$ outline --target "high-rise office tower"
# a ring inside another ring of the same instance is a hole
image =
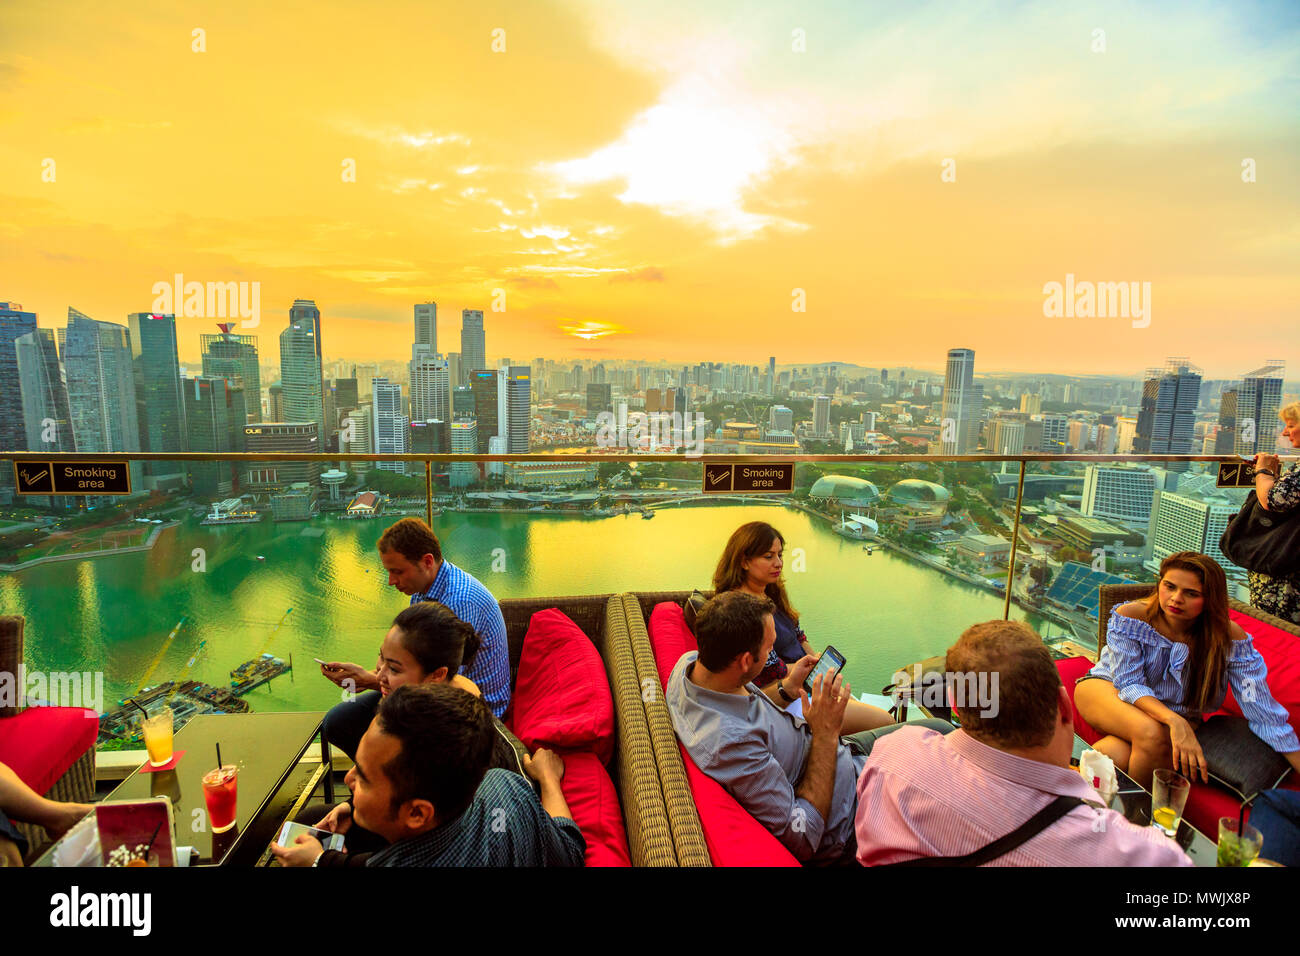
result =
[[[387,378],[377,378],[372,381],[373,401],[373,412],[372,431],[376,454],[406,454],[410,418],[406,415],[401,384],[387,382]],[[399,461],[380,461],[377,466],[382,469],[401,473],[405,473],[406,463]]]
[[[26,428],[23,412],[23,399],[19,381],[15,340],[36,331],[37,313],[23,311],[18,303],[0,301],[0,450],[25,450],[27,439]],[[0,462],[0,503],[10,504],[14,499],[13,471],[8,462]]]
[[[1236,431],[1238,390],[1234,388],[1222,390],[1220,397],[1220,406],[1217,429],[1214,441],[1213,454],[1229,455],[1236,453]]]
[[[767,379],[767,394],[772,397],[775,393],[776,374],[775,369],[775,356],[769,357]]]
[[[250,453],[267,454],[282,452],[310,454],[320,454],[321,450],[316,422],[287,422],[283,423],[254,423],[243,426],[245,450]],[[307,482],[318,486],[323,463],[316,460],[301,461],[254,461],[246,463],[243,480],[246,484],[243,490],[255,492],[266,492],[284,489],[297,482]]]
[[[780,404],[771,406],[769,413],[769,431],[793,432],[793,410]]]
[[[14,340],[17,365],[16,380],[21,390],[22,416],[26,441],[13,448],[55,452],[70,452],[76,450],[69,419],[67,395],[59,365],[54,330],[38,328]]]
[[[135,395],[130,332],[126,327],[94,319],[70,308],[66,327],[57,331],[65,371],[70,413],[76,447],[79,452],[122,451],[141,451]]]
[[[1119,416],[1116,421],[1117,434],[1116,443],[1116,454],[1132,454],[1136,437],[1136,430],[1137,418],[1130,416]]]
[[[1193,431],[1202,375],[1200,370],[1182,358],[1169,359],[1165,369],[1150,369],[1144,382],[1134,447],[1137,454],[1167,454],[1186,455],[1192,452]],[[1171,463],[1171,470],[1182,470],[1186,463]]]
[[[280,335],[281,382],[284,422],[314,422],[318,425],[316,433],[323,443],[326,434],[323,397],[320,331],[320,313],[312,300],[295,300],[290,312],[289,324]]]
[[[1218,548],[1218,543],[1228,523],[1240,511],[1240,505],[1215,494],[1201,499],[1165,491],[1155,491],[1147,537],[1150,556],[1144,564],[1150,571],[1158,570],[1161,561],[1171,554],[1183,551],[1199,552],[1207,555],[1220,564],[1228,573],[1242,573]]]
[[[470,384],[473,391],[475,406],[474,416],[478,424],[477,430],[478,452],[482,454],[488,453],[488,442],[490,438],[499,434],[498,415],[498,376],[495,370],[479,369],[470,373]]]
[[[411,417],[412,422],[432,420],[450,420],[450,389],[449,368],[446,359],[438,355],[426,344],[417,342],[413,347],[409,370]]]
[[[227,378],[201,376],[182,380],[182,393],[185,404],[188,449],[193,452],[229,453],[244,451],[244,429],[248,423],[242,377]],[[189,475],[194,494],[209,496],[227,496],[233,491],[237,463],[226,461],[190,461]]]
[[[414,305],[414,345],[427,345],[432,353],[437,353],[437,344],[436,321],[437,306],[436,302],[431,301]]]
[[[603,384],[607,382],[607,371],[604,363],[597,363],[592,370],[590,382],[597,384]]]
[[[134,390],[141,449],[148,452],[182,452],[187,450],[184,401],[181,388],[175,316],[150,313],[133,313],[128,315],[133,367]],[[169,478],[182,481],[186,470],[182,462],[146,461],[143,466],[147,481],[155,487]]]
[[[408,448],[410,453],[427,453],[434,454],[450,452],[449,422],[440,420],[410,421],[410,437]],[[439,470],[442,466],[435,464],[434,471]],[[418,465],[418,470],[422,473],[423,467]]]
[[[273,422],[283,422],[286,418],[284,410],[283,387],[278,383],[268,388],[268,408],[266,420]]]
[[[1042,399],[1040,395],[1031,393],[1023,393],[1020,395],[1019,406],[1020,412],[1027,414],[1041,414]]]
[[[461,346],[460,352],[461,356],[462,383],[477,371],[486,368],[485,332],[483,314],[481,310],[464,309],[462,313]]]
[[[572,390],[577,393],[583,393],[586,383],[586,374],[585,370],[581,364],[575,363],[572,368],[570,375],[570,382]]]
[[[334,381],[336,409],[340,411],[357,408],[359,403],[358,383],[356,377],[350,378],[339,378]]]
[[[1088,517],[1106,518],[1138,523],[1147,521],[1150,516],[1156,481],[1155,475],[1145,468],[1099,465],[1090,465],[1086,467],[1081,505],[1081,512]]]
[[[446,358],[448,365],[449,388],[453,389],[465,383],[461,353],[456,352],[454,353],[447,353]]]
[[[529,366],[510,366],[500,371],[502,406],[499,410],[500,433],[506,440],[504,454],[525,454],[530,451],[531,399],[531,371]]]
[[[974,384],[974,350],[957,348],[949,350],[942,401],[943,409],[941,432],[941,453],[945,455],[974,453],[977,449],[982,410],[982,387]]]
[[[595,419],[601,412],[613,413],[612,394],[612,386],[607,383],[593,383],[586,385],[586,413],[588,418]]]
[[[1251,455],[1260,452],[1273,452],[1282,426],[1278,416],[1284,372],[1284,363],[1272,360],[1269,364],[1246,374],[1238,387],[1237,407],[1236,454]],[[1254,442],[1246,440],[1253,431]]]
[[[993,430],[989,449],[992,453],[1002,455],[1020,455],[1024,450],[1025,428],[1025,416],[1017,415],[1000,416],[993,420]]]
[[[451,419],[455,420],[467,417],[472,418],[475,414],[476,405],[472,385],[465,384],[457,386],[452,390],[452,402]]]
[[[830,411],[831,397],[826,395],[817,395],[814,400],[813,415],[813,429],[815,437],[819,439],[825,439],[831,435],[830,426]]]
[[[476,421],[471,419],[464,419],[451,422],[449,428],[451,454],[474,454],[479,453]],[[452,488],[464,487],[478,481],[478,464],[474,462],[452,462],[449,467],[449,483]]]
[[[249,422],[262,420],[260,371],[257,338],[253,336],[228,332],[229,325],[223,324],[218,334],[200,334],[202,357],[202,376],[207,377],[219,377],[231,380],[240,379]]]

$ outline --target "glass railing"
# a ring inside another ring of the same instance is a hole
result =
[[[707,589],[728,536],[744,522],[766,520],[784,535],[786,589],[814,646],[834,645],[847,657],[846,676],[856,692],[878,693],[902,666],[942,652],[973,622],[1005,617],[1025,620],[1061,655],[1096,653],[1097,585],[1110,580],[1154,581],[1153,566],[1170,550],[1205,550],[1216,558],[1219,533],[1248,490],[1215,489],[1216,457],[1102,456],[1068,459],[1045,456],[796,456],[794,491],[768,495],[704,494],[703,466],[710,462],[773,463],[767,457],[582,454],[503,456],[176,456],[105,454],[83,457],[131,462],[134,495],[119,497],[23,497],[0,509],[0,613],[25,617],[25,672],[9,685],[30,699],[90,706],[102,713],[100,748],[138,749],[138,722],[124,710],[126,698],[171,699],[179,717],[211,710],[322,710],[342,698],[312,659],[373,664],[382,637],[408,598],[389,584],[375,546],[382,531],[401,515],[423,516],[436,531],[446,558],[483,582],[498,599],[635,591]],[[1244,572],[1223,561],[1234,586],[1244,583]]]

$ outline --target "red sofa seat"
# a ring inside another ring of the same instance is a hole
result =
[[[679,741],[679,748],[712,863],[716,866],[800,866],[798,860],[721,786],[698,767]],[[665,601],[653,608],[648,626],[648,633],[662,687],[666,690],[668,678],[683,653],[697,649],[696,641],[685,624],[682,607]]]
[[[95,744],[99,726],[98,717],[94,710],[72,707],[38,706],[28,708],[18,715],[0,719],[0,763],[6,764],[29,786],[39,794],[47,794],[59,779]]]
[[[1268,669],[1267,685],[1272,696],[1289,712],[1292,728],[1300,728],[1300,642],[1296,637],[1240,611],[1230,610],[1230,617],[1251,635],[1255,649],[1262,655]],[[1213,841],[1217,840],[1219,817],[1238,815],[1240,804],[1235,795],[1220,785],[1193,780],[1184,816],[1192,826]],[[1056,662],[1073,705],[1075,680],[1089,670],[1093,664],[1082,656]],[[1102,737],[1080,717],[1074,708],[1075,732],[1090,745]],[[1244,716],[1230,688],[1223,708],[1215,713]],[[1281,789],[1300,791],[1300,776],[1292,772],[1283,783]]]

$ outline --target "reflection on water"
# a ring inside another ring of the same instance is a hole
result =
[[[232,668],[264,651],[293,660],[297,670],[251,692],[247,698],[255,710],[325,709],[338,701],[340,690],[320,676],[312,658],[353,660],[370,667],[383,634],[408,598],[389,587],[374,546],[388,522],[318,518],[310,522],[203,527],[193,518],[166,533],[154,551],[38,566],[0,581],[0,613],[23,613],[28,619],[28,666],[47,670],[104,669],[109,703],[133,692],[161,651],[163,656],[150,681],[191,678],[225,686]],[[833,644],[848,657],[845,673],[856,691],[879,692],[899,666],[945,650],[972,623],[1002,616],[1002,599],[879,548],[869,556],[858,543],[835,536],[824,522],[778,504],[662,509],[651,522],[634,515],[595,519],[528,514],[441,514],[434,523],[447,558],[479,578],[498,598],[708,588],[717,559],[731,531],[748,520],[769,520],[786,535],[786,549],[803,548],[805,571],[787,565],[788,593],[815,648]],[[192,549],[204,548],[206,571],[193,570]],[[168,646],[168,634],[183,616],[187,621]],[[190,665],[201,640],[207,647]]]

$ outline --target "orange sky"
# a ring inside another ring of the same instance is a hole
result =
[[[939,368],[948,347],[974,347],[979,370],[1134,373],[1182,354],[1220,378],[1291,355],[1300,289],[1300,132],[1294,82],[1299,60],[1294,8],[1266,5],[1210,11],[1118,4],[1079,14],[1044,5],[882,7],[845,3],[749,5],[538,1],[490,4],[314,2],[107,5],[13,1],[0,8],[0,296],[39,312],[41,325],[62,326],[68,305],[109,322],[151,308],[156,281],[260,281],[262,357],[272,363],[294,297],[317,300],[326,358],[401,359],[409,356],[412,303],[438,300],[440,348],[458,349],[460,308],[485,309],[489,357],[609,357],[781,364],[832,361]],[[1043,286],[1069,273],[1081,280],[1151,282],[1151,325],[1136,329],[1127,318],[1045,318]],[[179,319],[182,359],[193,360],[216,317]],[[1255,160],[1256,183],[1241,181],[1245,157]],[[791,311],[793,289],[805,290],[806,312]],[[956,182],[941,181],[944,159],[955,160]],[[505,290],[505,312],[491,312],[495,289]],[[206,52],[194,52],[193,29],[203,29]],[[355,159],[356,182],[341,173]]]

